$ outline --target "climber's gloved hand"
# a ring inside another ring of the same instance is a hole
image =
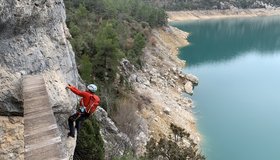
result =
[[[66,87],[66,89],[70,89],[72,87],[69,83]]]

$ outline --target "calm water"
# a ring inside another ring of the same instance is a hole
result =
[[[207,20],[172,24],[175,26],[191,33],[189,39],[191,45],[181,49],[180,58],[187,60],[188,64],[184,71],[198,76],[200,80],[199,86],[195,87],[195,95],[192,97],[195,102],[196,108],[195,110],[198,121],[198,126],[200,131],[203,136],[203,152],[207,157],[208,160],[280,160],[280,17],[262,17],[258,18],[233,19],[215,20]]]

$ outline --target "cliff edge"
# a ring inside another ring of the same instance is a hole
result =
[[[4,0],[0,0],[0,81],[0,110],[1,120],[0,132],[1,137],[0,150],[0,159],[23,159],[22,154],[24,150],[23,133],[23,102],[21,92],[21,83],[23,75],[29,75],[42,74],[44,77],[51,105],[56,113],[66,113],[58,119],[59,123],[65,123],[70,110],[76,105],[76,97],[72,94],[68,94],[64,87],[68,83],[79,85],[78,79],[79,77],[76,67],[75,57],[70,44],[67,39],[70,35],[65,23],[66,16],[63,1],[61,0],[27,0],[23,1],[15,0],[8,1]],[[65,125],[61,125],[62,137],[64,136],[65,129]],[[69,153],[73,152],[73,145],[71,145],[72,149]]]

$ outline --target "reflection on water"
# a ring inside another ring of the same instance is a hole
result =
[[[187,31],[191,31],[190,37],[188,39],[191,43],[191,45],[181,49],[181,53],[180,58],[187,60],[189,66],[198,64],[203,63],[215,62],[225,60],[229,60],[236,57],[245,52],[252,51],[261,51],[257,53],[264,54],[272,54],[280,48],[280,31],[279,27],[274,26],[280,26],[280,17],[267,17],[265,18],[255,18],[233,19],[229,21],[228,19],[220,20],[216,20],[196,21],[185,23],[178,23],[173,25],[183,30]]]
[[[203,151],[206,155],[208,160],[280,160],[279,148],[280,144],[280,73],[280,17],[263,17],[257,18],[197,21],[174,25],[186,31],[191,32],[189,39],[191,45],[181,49],[181,53],[180,57],[187,60],[188,65],[183,72],[192,73],[198,76],[200,81],[198,86],[195,89],[195,93],[192,97],[195,103],[198,121],[198,127],[203,136]]]

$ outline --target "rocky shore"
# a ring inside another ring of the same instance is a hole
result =
[[[159,139],[163,137],[168,137],[172,132],[170,129],[170,124],[172,123],[184,129],[188,133],[190,133],[191,140],[198,144],[198,149],[202,138],[197,129],[196,128],[196,120],[192,110],[193,104],[192,99],[185,96],[184,92],[192,96],[194,87],[198,84],[198,79],[196,76],[182,73],[182,69],[185,65],[185,61],[178,59],[178,48],[189,44],[187,40],[188,35],[189,34],[174,27],[170,26],[153,30],[149,45],[144,50],[144,58],[145,64],[141,70],[133,71],[128,71],[130,67],[126,66],[128,62],[123,62],[123,67],[128,73],[130,82],[132,82],[133,86],[139,95],[143,99],[144,104],[137,114],[142,118],[142,126],[146,126],[139,129],[140,131],[134,136],[140,141],[137,141],[137,155],[145,153],[145,145],[149,138]],[[244,17],[280,15],[280,9],[264,9],[238,10],[229,10],[197,11],[168,12],[169,21],[180,21],[215,18]],[[188,144],[191,142],[187,140],[183,143]]]
[[[268,16],[271,16],[280,15],[280,8],[267,8],[265,9],[237,9],[217,10],[204,10],[184,11],[173,11],[167,12],[168,16],[168,21],[170,22],[183,21],[193,20],[204,19],[225,18],[246,17]]]
[[[201,139],[196,127],[196,120],[192,112],[193,102],[190,98],[186,97],[183,93],[193,94],[193,87],[198,84],[198,78],[193,75],[182,73],[181,69],[185,66],[185,62],[181,60],[177,57],[178,53],[178,47],[180,47],[188,45],[186,38],[189,34],[174,27],[170,26],[152,30],[152,35],[150,42],[144,50],[144,58],[145,63],[140,70],[131,69],[129,62],[125,60],[122,63],[125,74],[129,76],[129,80],[133,85],[136,92],[134,97],[141,97],[143,104],[137,113],[141,118],[141,123],[138,132],[132,140],[136,145],[136,151],[137,155],[142,155],[145,151],[145,146],[148,140],[151,138],[157,139],[169,137],[172,133],[170,126],[172,123],[177,126],[183,128],[186,132],[190,134],[190,140],[196,144],[199,144]],[[188,146],[191,142],[186,139],[183,143]]]
[[[169,22],[178,22],[195,20],[208,19],[233,18],[257,17],[266,16],[275,16],[280,15],[280,8],[267,8],[265,9],[240,9],[218,10],[205,10],[183,11],[174,11],[167,12]],[[192,100],[188,98],[184,99],[188,102],[184,104],[187,112],[183,112],[185,111],[178,109],[179,112],[185,114],[185,116],[177,112],[172,109],[177,108],[181,108],[176,105],[178,104],[183,109],[181,104],[182,100],[180,93],[185,92],[192,95],[192,91],[189,93],[187,88],[192,88],[197,84],[194,81],[187,79],[187,81],[176,83],[176,87],[184,85],[184,91],[181,87],[177,88],[177,91],[173,90],[173,92],[168,91],[167,97],[172,98],[179,98],[178,103],[173,103],[171,103],[175,105],[166,105],[162,104],[163,108],[167,107],[169,115],[173,115],[169,113],[170,110],[180,117],[186,117],[186,119],[180,119],[178,124],[181,128],[183,122],[187,126],[191,124],[193,126],[184,128],[191,134],[198,144],[201,142],[201,137],[198,132],[195,128],[196,127],[195,118],[191,111],[191,110],[187,108],[192,106]],[[176,75],[181,74],[180,70],[182,67],[181,63],[177,56],[178,52],[176,47],[188,45],[188,41],[180,41],[184,43],[170,43],[170,41],[175,41],[179,39],[186,40],[188,33],[182,31],[172,27],[170,27],[166,30],[158,30],[154,32],[157,39],[160,43],[167,47],[166,49],[162,49],[169,55],[171,60],[170,62],[178,68],[174,69],[171,66],[171,70],[177,70],[173,76],[177,77]],[[159,101],[164,101],[161,96],[167,94],[162,91],[166,89],[159,87],[158,90],[159,90],[158,94],[161,94]],[[159,121],[157,117],[154,121],[164,123],[163,116],[160,116]],[[160,73],[165,68],[162,66],[169,66],[167,65],[162,65],[161,67],[157,67]],[[178,122],[178,120],[172,116],[168,117],[173,121]],[[175,35],[179,37],[176,38],[172,37]],[[164,109],[163,113],[168,113]],[[158,115],[163,114],[160,111]],[[169,38],[164,37],[165,34]],[[165,124],[169,122],[165,120]],[[172,44],[173,48],[169,45]],[[159,51],[160,49],[163,47],[159,47]],[[150,75],[154,75],[152,72]],[[164,130],[162,126],[160,128]],[[170,52],[166,51],[169,49]],[[154,125],[156,126],[156,122]]]

